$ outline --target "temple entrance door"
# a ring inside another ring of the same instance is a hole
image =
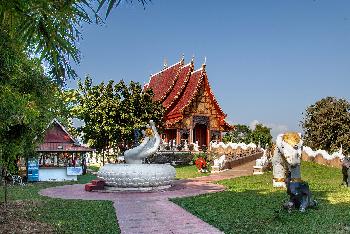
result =
[[[193,129],[194,135],[194,144],[197,140],[198,142],[199,147],[203,146],[203,145],[207,146],[207,126],[203,124],[196,124],[194,130]]]
[[[166,137],[166,141],[169,143],[174,140],[176,140],[176,129],[166,129],[165,131]]]

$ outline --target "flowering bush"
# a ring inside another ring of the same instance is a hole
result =
[[[201,157],[200,157],[195,160],[195,164],[197,168],[200,172],[207,172],[207,164],[205,160],[206,159],[204,159]]]

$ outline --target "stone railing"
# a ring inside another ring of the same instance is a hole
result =
[[[319,150],[315,151],[310,148],[310,147],[305,146],[303,147],[302,156],[302,160],[305,161],[310,161],[315,162],[319,164],[326,165],[339,168],[342,168],[342,161],[345,156],[342,154],[342,150],[341,149],[337,152],[332,153],[334,154],[329,154],[327,151],[323,150]]]
[[[213,172],[232,168],[238,165],[255,160],[263,155],[263,150],[255,145],[256,144],[251,143],[247,145],[244,143],[228,143],[226,144],[222,142],[218,143],[214,142],[215,143],[211,143],[209,152],[214,160],[214,165],[212,166]]]

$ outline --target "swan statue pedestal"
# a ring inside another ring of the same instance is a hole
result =
[[[100,169],[97,175],[98,179],[103,180],[109,190],[128,190],[145,191],[157,189],[164,189],[170,187],[176,175],[175,168],[170,165],[164,164],[144,164],[142,163],[145,158],[155,153],[158,149],[161,140],[153,121],[151,120],[149,125],[144,133],[144,139],[140,145],[139,145],[124,152],[124,157],[126,164],[107,164]]]

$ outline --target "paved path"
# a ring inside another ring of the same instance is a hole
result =
[[[251,175],[253,166],[255,161],[234,167],[236,168],[213,174],[208,176],[191,179],[175,181],[175,185],[170,189],[165,191],[149,192],[120,192],[116,193],[106,192],[85,192],[83,184],[68,185],[44,189],[39,192],[42,195],[56,198],[71,199],[94,200],[113,200],[120,229],[123,234],[151,233],[172,234],[170,233],[183,234],[206,233],[211,234],[222,233],[221,231],[210,225],[176,205],[168,200],[169,198],[193,196],[201,194],[223,191],[224,187],[221,185],[209,183],[215,181],[247,175]]]

